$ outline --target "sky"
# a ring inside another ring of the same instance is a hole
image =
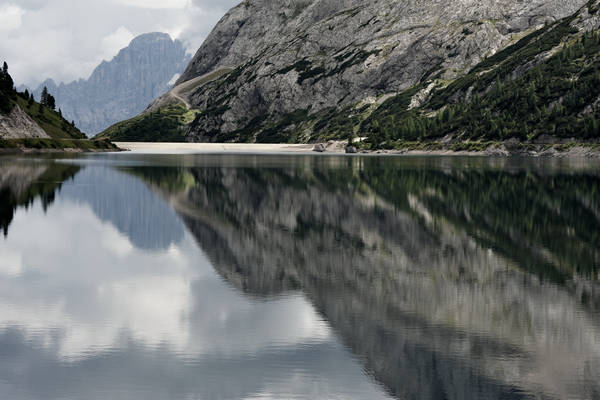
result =
[[[9,70],[17,86],[23,84],[34,86],[51,77],[57,82],[69,82],[81,78],[86,79],[101,61],[111,59],[136,36],[149,32],[165,32],[183,41],[189,52],[194,53],[221,17],[241,0],[0,0],[0,62],[5,60],[9,66]]]

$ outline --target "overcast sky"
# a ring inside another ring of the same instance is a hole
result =
[[[131,39],[140,34],[157,31],[169,33],[172,37],[181,39],[193,54],[219,19],[233,6],[242,0],[0,0],[0,61],[6,60],[17,85],[24,83],[33,86],[48,78],[66,82],[81,78],[87,78],[102,59],[109,60],[122,48],[127,46]]]

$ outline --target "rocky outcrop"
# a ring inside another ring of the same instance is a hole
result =
[[[45,82],[35,91],[37,100],[43,87],[47,85],[49,92],[56,97],[57,107],[61,108],[66,118],[75,121],[77,126],[89,135],[95,134],[115,123],[135,116],[145,109],[151,101],[168,90],[190,60],[181,41],[171,39],[169,35],[162,33],[152,33],[138,36],[110,62],[103,61],[94,71],[88,79],[57,85],[51,79]]]
[[[206,83],[193,92],[186,101],[202,112],[190,126],[187,133],[189,141],[306,141],[311,132],[280,133],[276,131],[294,127],[295,121],[331,109],[337,110],[365,101],[372,102],[385,95],[397,93],[434,77],[444,80],[451,80],[467,72],[478,62],[504,48],[526,33],[576,12],[586,0],[516,2],[511,0],[394,1],[388,0],[289,0],[278,2],[263,0],[246,0],[229,12],[220,22],[199,50],[178,83],[183,83],[202,75],[224,68],[235,68],[231,73]]]
[[[0,139],[32,138],[49,138],[50,136],[30,117],[16,104],[11,111],[6,115],[0,113]]]

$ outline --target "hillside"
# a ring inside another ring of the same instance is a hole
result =
[[[196,119],[179,127],[187,141],[313,142],[356,135],[367,138],[367,147],[394,147],[398,142],[430,139],[459,140],[503,140],[509,138],[536,140],[542,135],[591,139],[598,137],[598,97],[595,71],[599,70],[596,28],[600,25],[597,1],[533,1],[525,3],[495,0],[430,2],[425,5],[421,2],[297,0],[275,5],[265,1],[249,0],[232,9],[220,22],[199,50],[178,83],[183,85],[201,76],[215,76],[197,84],[178,101],[197,111]],[[172,92],[156,100],[150,110],[178,102]],[[121,134],[135,141],[133,131],[121,130]]]
[[[3,68],[0,72],[0,152],[29,151],[59,151],[68,149],[72,151],[113,151],[119,149],[108,141],[87,140],[86,136],[77,128],[73,122],[68,122],[62,115],[61,111],[56,111],[51,104],[36,102],[28,92],[19,92],[14,89],[12,78],[8,72],[8,67],[5,62]]]
[[[183,129],[181,127],[186,125],[193,121],[195,113],[189,110],[182,104],[175,104],[150,112],[146,112],[131,119],[116,124],[110,127],[95,137],[102,139],[109,139],[113,141],[124,142],[131,141],[154,142],[184,142],[185,140]]]
[[[75,121],[82,131],[89,135],[94,135],[119,121],[133,117],[143,111],[151,101],[168,90],[183,71],[190,58],[181,42],[164,33],[147,33],[135,38],[110,61],[104,61],[96,68],[88,79],[75,81],[67,84],[63,83],[57,85],[53,80],[47,80],[33,91],[37,99],[45,86],[56,96],[57,107],[61,108],[67,118]]]
[[[85,135],[72,123],[68,122],[59,111],[35,101],[28,93],[17,92],[13,86],[13,81],[8,71],[8,67],[5,62],[0,78],[0,139],[37,138],[68,139],[85,139]]]
[[[443,85],[436,81],[433,85],[420,84],[386,102],[367,116],[356,126],[373,147],[391,147],[394,141],[420,141],[430,139],[486,141],[516,139],[541,143],[566,141],[570,140],[597,141],[600,137],[600,41],[598,5],[591,2],[581,12],[534,32],[513,45],[480,63],[467,74],[447,85]],[[421,105],[414,107],[415,93],[431,93]]]

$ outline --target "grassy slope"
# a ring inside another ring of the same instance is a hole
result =
[[[57,112],[46,107],[42,107],[40,112],[40,103],[34,102],[30,107],[27,100],[18,95],[9,97],[0,92],[1,96],[9,99],[10,109],[17,105],[41,127],[50,137],[46,139],[32,138],[6,139],[0,138],[0,152],[10,152],[26,150],[29,151],[61,151],[67,150],[86,151],[114,151],[119,150],[116,146],[106,140],[87,140],[87,137],[78,129],[62,117]],[[10,112],[7,108],[4,112]]]
[[[29,108],[27,101],[18,95],[16,99],[17,104],[53,139],[86,139],[86,136],[77,128],[73,126],[66,120],[62,117],[57,112],[46,107],[42,107],[43,112],[39,113],[39,103],[35,102]]]
[[[7,152],[16,151],[23,149],[34,151],[57,151],[68,150],[91,151],[117,151],[120,149],[108,140],[92,140],[70,139],[51,139],[29,138],[22,138],[20,139],[0,139],[0,149]]]
[[[181,142],[185,141],[183,127],[193,121],[196,111],[188,111],[184,105],[179,104],[169,106],[155,112],[145,113],[128,120],[115,124],[103,132],[97,135],[96,138],[109,139],[113,141],[130,142]]]

